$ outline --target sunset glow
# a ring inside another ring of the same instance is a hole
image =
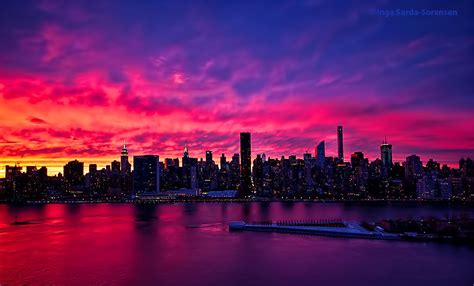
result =
[[[101,167],[119,158],[123,140],[127,141],[130,155],[159,154],[160,158],[181,157],[185,143],[193,157],[203,157],[208,149],[217,155],[239,153],[239,132],[252,132],[252,156],[265,152],[269,157],[295,155],[301,157],[305,151],[313,152],[319,141],[326,140],[328,157],[336,155],[336,125],[343,124],[346,154],[362,150],[371,160],[380,156],[380,144],[386,135],[393,148],[393,161],[402,161],[407,155],[418,154],[424,162],[430,158],[455,166],[461,157],[474,156],[474,82],[474,45],[471,1],[452,3],[450,8],[462,11],[458,17],[433,19],[415,18],[386,18],[370,14],[372,9],[385,7],[384,1],[361,3],[356,6],[308,1],[286,3],[250,1],[233,6],[226,1],[189,5],[171,5],[171,1],[131,2],[111,1],[94,3],[74,1],[34,1],[28,6],[22,1],[13,1],[1,9],[0,22],[0,177],[4,177],[5,165],[12,164],[47,166],[51,175],[61,171],[65,162],[76,158],[87,163],[95,162]]]

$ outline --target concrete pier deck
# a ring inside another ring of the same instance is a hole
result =
[[[315,235],[325,236],[344,237],[391,240],[399,240],[401,239],[400,235],[386,232],[381,230],[369,231],[356,222],[343,222],[343,226],[312,226],[298,225],[294,226],[290,225],[283,225],[274,223],[268,224],[256,224],[254,223],[250,224],[243,221],[234,221],[229,224],[229,231],[256,231],[269,232],[292,233]]]

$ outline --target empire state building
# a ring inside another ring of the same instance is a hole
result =
[[[129,164],[128,157],[128,150],[124,141],[123,147],[121,151],[121,169],[122,173],[127,174],[129,174],[131,170],[131,165]]]

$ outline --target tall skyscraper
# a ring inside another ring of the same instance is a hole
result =
[[[89,172],[90,176],[95,176],[97,173],[97,164],[89,164]]]
[[[227,165],[226,157],[224,153],[223,152],[220,158],[220,165],[221,169],[225,169]]]
[[[183,157],[185,158],[189,158],[189,150],[187,145],[185,145],[183,153]]]
[[[256,158],[253,162],[253,177],[254,181],[253,181],[255,188],[256,193],[259,195],[262,193],[263,189],[263,162],[262,158],[260,154],[259,155],[258,153]]]
[[[133,159],[134,168],[133,179],[133,187],[135,195],[138,196],[155,195],[159,193],[160,189],[160,171],[159,156],[155,155],[145,155],[141,156],[134,156]]]
[[[241,132],[240,135],[240,154],[241,164],[240,168],[241,172],[241,183],[240,187],[241,191],[239,195],[244,196],[250,195],[251,189],[251,134],[248,132]]]
[[[206,152],[206,162],[207,164],[211,164],[213,160],[212,151],[208,150]]]
[[[364,154],[361,152],[356,152],[351,155],[351,165],[353,169],[356,179],[357,177],[358,183],[361,183],[361,180],[367,180],[368,178],[368,159],[364,158]]]
[[[64,178],[69,182],[71,186],[78,186],[82,184],[84,179],[84,163],[77,160],[76,160],[68,162],[64,167],[63,170],[64,174]]]
[[[129,174],[131,170],[131,166],[128,160],[128,150],[126,146],[126,145],[125,141],[122,149],[121,152],[121,160],[120,164],[121,168],[121,172],[125,174]]]
[[[389,175],[392,168],[392,145],[387,143],[386,138],[383,143],[380,146],[381,153],[382,169],[382,175],[385,177]]]
[[[343,145],[343,128],[342,126],[338,126],[337,129],[337,134],[338,152],[338,158],[340,162],[344,162]]]
[[[405,167],[405,177],[408,178],[414,178],[418,179],[422,177],[422,163],[420,157],[415,155],[411,155],[406,158]]]
[[[317,162],[320,167],[324,167],[325,163],[325,142],[323,139],[317,146],[316,150],[316,154]]]

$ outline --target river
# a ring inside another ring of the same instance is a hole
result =
[[[374,285],[474,285],[474,247],[447,244],[322,237],[305,235],[249,232],[228,232],[227,223],[236,220],[254,221],[262,220],[321,219],[366,220],[375,221],[383,218],[420,217],[468,214],[474,218],[474,207],[420,205],[416,203],[383,203],[373,204],[351,203],[185,203],[154,205],[114,204],[59,204],[18,206],[0,205],[0,285],[211,285]],[[13,221],[28,221],[32,224],[12,225]]]

